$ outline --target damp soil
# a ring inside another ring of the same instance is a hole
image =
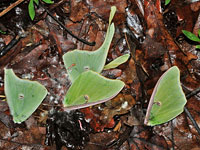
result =
[[[167,149],[188,150],[196,150],[200,149],[200,134],[197,127],[200,126],[200,95],[199,91],[200,83],[200,50],[195,48],[196,43],[192,42],[182,34],[182,30],[186,30],[198,35],[198,31],[200,27],[200,2],[189,0],[171,0],[170,4],[165,6],[164,1],[154,0],[108,0],[104,1],[100,0],[54,0],[54,4],[47,4],[40,2],[43,5],[35,6],[35,11],[36,15],[33,21],[29,18],[28,7],[29,1],[24,1],[0,17],[0,114],[0,149],[7,150],[62,150],[80,149],[89,150],[142,150],[146,149],[151,150],[163,150]],[[132,55],[127,62],[114,69],[103,71],[102,75],[112,79],[120,79],[126,84],[123,90],[115,97],[111,100],[102,104],[69,112],[64,111],[62,104],[65,95],[71,84],[62,60],[62,56],[67,52],[76,49],[93,51],[100,47],[104,40],[108,24],[110,9],[113,5],[117,7],[117,11],[113,20],[115,27],[115,34],[108,53],[107,63],[124,54],[128,53]],[[161,75],[172,66],[176,66],[180,69],[181,75],[181,84],[184,92],[187,98],[186,110],[180,115],[171,121],[161,125],[150,127],[144,125],[144,119],[149,100],[155,85]],[[30,118],[21,124],[14,123],[4,96],[4,67],[12,68],[18,77],[41,82],[47,89],[49,93],[37,110],[32,114]],[[6,9],[18,0],[1,0],[0,7],[0,12]],[[121,108],[125,102],[127,107]],[[55,21],[52,16],[57,19]],[[58,21],[64,25],[59,24]]]

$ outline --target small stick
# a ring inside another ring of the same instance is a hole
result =
[[[196,129],[199,135],[200,135],[200,129],[194,118],[193,118],[191,114],[185,105],[184,110],[185,112],[188,117],[189,118]],[[199,87],[190,93],[186,95],[187,100],[188,99],[200,92],[200,87]]]
[[[16,37],[12,39],[10,43],[5,46],[0,52],[0,57],[4,56],[7,52],[8,52],[19,42],[22,37],[17,35]]]
[[[200,87],[197,88],[189,93],[189,94],[186,95],[187,100],[188,99],[195,95],[197,95],[200,91]]]
[[[173,121],[170,121],[171,125],[171,132],[172,146],[172,150],[176,149],[173,147],[175,146],[174,141],[174,130]]]
[[[199,135],[200,135],[200,129],[197,123],[196,122],[187,108],[188,107],[184,107],[184,110],[186,114],[191,121],[194,126],[196,129]]]
[[[59,21],[56,17],[53,16],[49,10],[45,8],[42,4],[39,4],[41,8],[42,6],[43,10],[44,8],[45,10],[50,17],[55,21],[64,29],[65,29],[66,32],[70,34],[73,38],[75,38],[85,44],[89,45],[90,46],[94,46],[95,44],[95,42],[89,42],[85,40],[80,38],[72,33],[69,29],[67,29],[63,23]]]
[[[24,1],[26,0],[17,0],[16,2],[11,4],[11,5],[1,12],[0,13],[0,17],[1,17],[7,13],[15,7]]]

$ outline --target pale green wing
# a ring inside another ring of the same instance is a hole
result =
[[[106,70],[110,69],[115,68],[124,63],[129,59],[130,55],[131,54],[126,54],[124,55],[123,55],[115,59],[108,64],[104,66],[104,70]]]
[[[180,72],[178,68],[179,67],[174,66],[164,73],[159,80],[156,85],[152,94],[147,111],[147,113],[145,119],[145,124],[152,126],[160,124],[167,122],[171,120],[183,112],[184,107],[187,101],[184,93],[181,86],[180,79]]]
[[[112,19],[115,13],[116,9],[116,8],[114,5],[112,8],[111,6],[111,11],[109,21],[109,25],[104,42],[100,48],[95,51],[76,50],[74,50],[63,55],[63,59],[65,66],[68,71],[69,77],[72,82],[74,82],[77,77],[83,72],[87,70],[92,70],[100,73],[102,71],[105,64],[109,48],[115,31],[114,25],[113,23],[110,25]]]
[[[38,82],[34,81],[24,80],[17,77],[14,73],[12,69],[4,69],[5,75],[4,79],[5,81],[5,93],[6,97],[10,110],[12,116],[15,123],[20,123],[24,121],[29,117],[31,116],[31,115],[38,107],[47,94],[47,91],[45,87]]]
[[[83,72],[73,83],[69,89],[66,95],[63,103],[67,110],[77,109],[86,107],[102,103],[109,100],[115,96],[121,91],[124,86],[123,82],[119,80],[114,80],[106,78],[97,73],[93,71],[89,70],[90,71]]]

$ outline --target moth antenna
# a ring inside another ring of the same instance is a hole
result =
[[[70,65],[67,69],[67,70],[71,70],[72,66],[73,67],[77,65],[74,63]]]

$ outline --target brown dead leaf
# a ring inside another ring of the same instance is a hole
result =
[[[16,70],[16,73],[20,73],[20,74],[29,72],[33,72],[40,68],[44,65],[47,65],[46,62],[45,58],[41,59],[39,59],[43,54],[46,49],[47,51],[48,45],[46,44],[42,44],[35,48],[29,53],[23,57],[18,57],[14,60],[12,60],[12,62],[10,66],[11,67]]]
[[[71,9],[70,7],[71,12],[70,15],[70,19],[74,22],[78,22],[82,20],[83,18],[84,20],[84,17],[88,14],[89,10],[88,6],[86,5],[84,1],[81,1],[71,0],[70,5],[71,3]]]
[[[92,0],[88,0],[87,3],[91,8],[91,12],[95,12],[96,14],[102,18],[106,19],[107,21],[109,17],[110,7],[112,6],[116,6],[117,8],[117,13],[114,18],[114,22],[116,22],[120,23],[124,22],[125,17],[124,16],[125,9],[127,6],[127,1],[125,0],[117,0],[113,1],[111,0],[103,1],[99,2],[101,1]]]
[[[118,139],[119,134],[115,132],[105,133],[107,132],[103,132],[101,133],[91,134],[90,137],[91,140],[90,141],[86,147],[85,150],[90,150],[94,149],[97,150],[108,149],[105,147]]]
[[[103,122],[108,122],[110,120],[116,115],[121,115],[129,112],[129,111],[135,104],[136,103],[134,98],[131,95],[119,94],[115,98],[111,100],[106,102],[105,105],[108,107],[104,107],[104,109],[102,111],[101,120],[105,121]]]
[[[3,72],[3,68],[11,61],[12,61],[21,50],[22,46],[22,43],[20,42],[12,48],[7,54],[0,58],[0,65],[1,63],[0,68],[0,73],[2,76]]]

